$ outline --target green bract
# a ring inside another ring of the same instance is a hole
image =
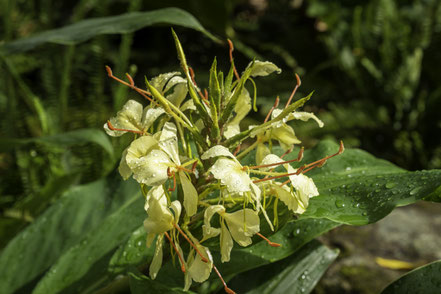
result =
[[[201,91],[188,67],[182,47],[176,35],[174,35],[183,73],[173,72],[162,74],[150,80],[146,79],[147,90],[136,89],[151,102],[145,108],[138,102],[131,100],[126,103],[121,111],[104,126],[108,134],[119,137],[125,133],[135,133],[135,138],[123,153],[119,168],[121,176],[126,180],[131,176],[140,183],[145,199],[145,208],[147,215],[144,225],[147,236],[146,244],[150,247],[156,237],[155,249],[150,266],[150,278],[155,279],[162,265],[164,240],[171,244],[172,255],[178,259],[185,276],[185,290],[189,289],[192,281],[202,282],[208,279],[214,265],[210,250],[214,243],[219,243],[221,262],[230,262],[234,242],[243,247],[251,245],[255,235],[261,236],[273,246],[277,246],[260,234],[262,218],[270,231],[278,230],[279,200],[292,215],[304,213],[308,206],[309,199],[319,194],[313,180],[302,173],[323,165],[329,157],[296,169],[283,159],[273,154],[271,141],[276,141],[285,151],[300,143],[292,127],[287,124],[290,120],[306,120],[315,119],[321,128],[323,124],[313,113],[295,111],[308,100],[310,96],[296,101],[282,109],[272,109],[269,121],[246,130],[241,130],[241,122],[252,109],[251,97],[245,86],[252,77],[266,76],[275,72],[280,73],[281,69],[269,61],[252,61],[239,78],[233,62],[225,80],[222,72],[218,72],[216,59],[211,67],[208,91]],[[241,159],[256,148],[256,161],[261,166],[251,166],[241,163]],[[241,144],[247,148],[236,149]]]

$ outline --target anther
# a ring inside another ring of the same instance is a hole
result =
[[[226,293],[231,294],[236,294],[236,292],[229,288],[226,283],[222,277],[222,276],[214,264],[213,263],[213,268],[220,279],[224,286],[224,289]]]
[[[107,126],[108,126],[110,130],[117,131],[129,132],[139,134],[144,135],[144,132],[140,131],[126,129],[116,128],[111,124],[110,120],[107,121]]]
[[[227,39],[227,41],[229,45],[229,55],[230,61],[233,67],[233,70],[237,80],[241,79],[235,67],[234,62],[233,56],[234,46],[231,40],[229,39]]]
[[[270,240],[261,234],[259,233],[257,233],[257,235],[267,242],[270,246],[275,247],[281,247],[281,244],[270,241]]]

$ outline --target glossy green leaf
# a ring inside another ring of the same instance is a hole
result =
[[[32,143],[38,143],[59,146],[70,146],[79,144],[90,143],[94,143],[102,147],[109,155],[113,156],[113,147],[111,142],[104,132],[100,130],[96,129],[80,129],[64,133],[48,136],[32,138],[22,138],[24,139],[16,138],[9,138],[3,139],[0,143],[0,151],[8,151],[12,150],[17,147]]]
[[[89,287],[89,284],[81,281],[82,277],[89,281],[97,279],[106,272],[105,266],[94,270],[94,265],[107,255],[113,252],[120,244],[128,239],[132,231],[140,225],[145,217],[145,212],[143,206],[143,198],[140,193],[136,193],[117,210],[102,221],[99,225],[66,251],[57,261],[37,285],[32,293],[77,293],[82,292]]]
[[[382,292],[382,294],[419,294],[440,293],[441,287],[441,261],[437,261],[418,268],[404,275],[386,287]]]
[[[2,293],[11,293],[31,282],[45,272],[63,254],[83,239],[86,235],[100,227],[104,219],[119,209],[127,202],[134,198],[142,198],[139,194],[139,187],[134,181],[120,182],[119,175],[115,174],[110,177],[82,186],[73,187],[31,224],[13,239],[0,254],[0,285],[2,285]]]
[[[109,34],[119,34],[130,33],[145,27],[154,25],[163,24],[176,25],[190,28],[202,32],[213,40],[218,41],[218,39],[205,30],[195,17],[182,9],[174,8],[166,8],[157,10],[144,12],[132,12],[114,16],[88,19],[60,28],[39,33],[33,36],[4,44],[0,48],[0,53],[9,54],[23,52],[34,48],[45,43],[52,43],[66,45],[71,45],[80,43],[88,40],[98,35]]]
[[[227,285],[239,293],[256,294],[266,293],[268,294],[301,293],[310,293],[313,289],[324,273],[338,255],[338,250],[332,250],[321,244],[319,241],[313,240],[292,255],[282,260],[241,274],[232,279]]]
[[[366,152],[358,149],[347,149],[344,153],[329,160],[322,168],[318,168],[306,174],[313,178],[318,188],[320,195],[311,199],[307,211],[300,217],[305,218],[326,218],[341,223],[355,225],[361,225],[375,222],[386,216],[396,207],[410,204],[422,199],[430,194],[434,194],[441,185],[441,170],[435,170],[408,172],[386,161],[378,159]],[[302,163],[308,163],[334,153],[338,150],[338,145],[330,141],[323,141],[311,150],[306,152]],[[293,152],[287,159],[298,156]]]

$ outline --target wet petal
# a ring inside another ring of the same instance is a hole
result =
[[[320,128],[324,126],[324,124],[317,116],[312,113],[308,112],[293,112],[288,115],[288,120],[296,119],[297,120],[307,121],[310,119],[312,119],[316,121]]]
[[[136,158],[130,161],[127,159],[128,164],[132,170],[134,179],[141,183],[148,185],[161,185],[168,179],[167,170],[170,166],[174,166],[167,154],[161,150],[154,149],[149,153],[147,155],[140,158]]]
[[[225,208],[221,205],[213,205],[205,209],[204,215],[203,236],[204,241],[205,240],[216,236],[222,231],[218,228],[211,227],[211,219],[215,213],[221,214],[220,213],[225,213]]]
[[[233,160],[225,158],[219,158],[215,163],[209,170],[213,175],[216,179],[220,180],[222,184],[227,186],[227,190],[232,193],[241,193],[245,192],[250,191],[250,185],[252,182],[248,174],[242,169],[243,167],[237,162]]]
[[[180,165],[179,152],[178,148],[177,135],[177,129],[175,124],[173,123],[169,122],[165,123],[160,136],[159,144],[162,150],[163,150],[169,155],[172,160],[176,165]]]
[[[282,149],[287,150],[291,148],[294,144],[298,144],[302,142],[295,136],[295,134],[293,128],[284,123],[280,125],[282,126],[276,128],[272,130],[271,135],[274,139],[278,140]]]
[[[194,215],[197,211],[198,198],[198,194],[194,186],[191,182],[187,175],[182,171],[179,171],[179,175],[184,195],[184,199],[183,204],[185,209],[188,216],[190,216]]]
[[[259,232],[260,221],[257,213],[253,210],[247,208],[231,213],[225,213],[224,217],[227,224],[230,232],[233,238],[238,244],[242,246],[246,246],[251,245],[252,241],[250,237]]]
[[[232,158],[237,161],[237,160],[233,154],[229,151],[229,149],[221,145],[217,145],[212,147],[204,153],[202,154],[201,159],[204,160],[214,157],[223,156]]]
[[[252,69],[250,75],[250,76],[254,77],[259,76],[266,76],[274,72],[280,74],[282,70],[273,63],[268,61],[261,61],[255,60],[254,63],[252,62],[248,65],[247,69],[249,69],[252,65]]]
[[[127,164],[126,159],[128,147],[123,152],[118,169],[119,172],[123,179],[126,180],[132,175],[132,171],[128,165]]]
[[[163,248],[163,235],[161,235],[157,237],[155,252],[152,261],[150,265],[149,272],[151,279],[155,279],[162,265],[163,255],[162,246]]]
[[[229,262],[230,260],[230,254],[233,247],[233,241],[230,233],[224,223],[222,221],[221,226],[220,244],[221,252],[221,261],[224,262]]]
[[[153,124],[161,115],[165,113],[165,111],[164,109],[159,107],[160,108],[145,108],[144,111],[142,119],[142,127],[145,131],[149,129]]]
[[[204,262],[199,254],[196,254],[196,256],[194,260],[191,264],[188,270],[189,272],[190,277],[195,281],[201,283],[205,281],[209,278],[213,265],[211,254],[207,248],[201,245],[197,245],[198,249],[207,260],[208,258],[208,262]]]
[[[180,217],[182,209],[181,203],[177,200],[176,200],[171,203],[170,208],[173,210],[174,214],[174,221],[177,223]]]
[[[111,124],[116,128],[120,129],[124,129],[138,131],[142,131],[141,121],[143,110],[143,106],[138,102],[134,100],[129,100],[117,114],[116,116],[110,119]],[[120,136],[127,132],[123,131],[114,131],[110,129],[106,123],[104,126],[106,133],[111,136]]]
[[[152,234],[150,233],[157,234],[162,234],[172,229],[174,221],[174,216],[168,208],[166,204],[159,200],[152,197],[149,201],[149,206],[147,211],[148,217],[144,222],[144,226],[147,233]]]

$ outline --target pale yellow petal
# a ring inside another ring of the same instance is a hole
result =
[[[224,262],[229,262],[230,260],[230,254],[233,247],[233,241],[230,233],[224,223],[222,221],[221,226],[220,244],[221,252],[221,261]]]
[[[177,200],[176,200],[171,203],[170,208],[173,210],[174,214],[174,221],[177,223],[180,217],[182,209],[181,203]]]
[[[161,235],[157,238],[155,251],[149,270],[149,274],[152,279],[155,279],[162,265],[163,253],[162,249],[163,243],[163,235]]]
[[[161,150],[155,149],[149,153],[145,156],[131,160],[129,161],[127,158],[127,163],[132,170],[133,174],[133,178],[139,182],[148,185],[161,185],[168,179],[167,170],[173,164],[167,154]],[[129,152],[130,155],[130,149]]]
[[[117,115],[109,120],[114,128],[131,130],[138,131],[142,131],[141,121],[143,110],[143,106],[138,102],[134,100],[129,100],[117,114]],[[127,132],[123,131],[115,131],[110,129],[106,123],[104,126],[106,133],[111,136],[120,136]]]
[[[229,149],[224,146],[220,145],[217,145],[212,147],[204,153],[202,154],[201,159],[204,160],[214,157],[223,156],[232,158],[237,161],[237,160],[233,154],[229,151]]]
[[[159,144],[162,150],[166,152],[175,164],[179,166],[180,164],[178,145],[177,136],[177,129],[175,124],[173,123],[169,122],[165,123],[160,136]]]
[[[292,127],[284,123],[279,126],[279,127],[272,129],[271,134],[271,135],[274,139],[278,140],[282,148],[285,150],[291,149],[293,145],[301,143],[301,142],[295,135],[295,133]]]
[[[205,209],[204,216],[203,234],[203,238],[204,240],[217,236],[221,232],[219,228],[215,228],[211,226],[211,220],[214,214],[216,213],[220,214],[225,212],[225,208],[221,205],[212,205]]]
[[[145,108],[144,111],[142,119],[142,127],[144,131],[147,131],[160,116],[165,113],[165,110],[163,108],[157,107],[159,108]]]
[[[293,112],[288,115],[288,120],[296,119],[297,120],[307,121],[310,119],[312,119],[316,121],[320,128],[324,126],[324,124],[317,116],[312,113],[308,112]]]
[[[225,158],[219,158],[215,163],[209,170],[213,175],[216,179],[220,180],[222,184],[227,186],[227,190],[231,193],[241,193],[245,192],[250,191],[250,185],[252,182],[248,174],[244,171],[242,166],[240,164],[233,160]]]
[[[151,197],[149,200],[149,206],[147,212],[148,216],[144,223],[144,227],[147,233],[161,234],[170,230],[173,228],[174,216],[168,208],[162,201]]]
[[[282,70],[273,63],[268,61],[262,61],[255,60],[255,61],[250,63],[247,68],[253,67],[251,71],[250,76],[254,77],[259,76],[266,76],[274,72],[280,74]]]
[[[212,268],[213,264],[211,254],[207,248],[203,246],[199,245],[197,245],[198,249],[207,260],[208,258],[208,262],[204,262],[199,254],[196,254],[196,256],[194,260],[189,267],[188,272],[189,270],[189,274],[194,281],[201,283],[205,281],[209,278]]]
[[[123,179],[126,180],[132,175],[132,171],[128,165],[127,164],[126,159],[128,147],[123,152],[118,169],[119,172]]]
[[[257,213],[253,210],[247,208],[231,213],[226,213],[223,215],[228,226],[230,232],[233,238],[238,244],[242,246],[246,246],[251,245],[252,241],[250,237],[259,232],[260,228],[260,221]]]
[[[197,211],[198,199],[198,194],[194,186],[188,177],[183,171],[179,171],[179,177],[181,182],[182,188],[184,195],[184,199],[183,204],[187,215],[190,216],[194,215]]]
[[[269,148],[267,147],[265,143],[259,142],[256,149],[256,164],[260,165],[263,164],[262,161],[270,152]]]

